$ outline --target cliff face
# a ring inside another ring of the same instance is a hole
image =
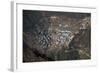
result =
[[[57,12],[43,11],[39,11],[23,10],[23,62],[32,62],[47,61],[51,61],[68,60],[73,60],[90,59],[91,57],[91,23],[91,14],[87,13],[80,13],[62,12]]]

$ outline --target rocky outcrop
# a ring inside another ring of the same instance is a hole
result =
[[[32,62],[47,61],[51,61],[68,60],[73,60],[90,59],[91,57],[91,23],[91,19],[90,21],[91,15],[88,13],[80,13],[62,12],[57,12],[41,11],[37,11],[23,10],[23,62]]]

